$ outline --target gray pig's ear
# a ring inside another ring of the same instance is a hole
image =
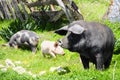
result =
[[[76,24],[72,26],[67,30],[73,32],[75,34],[82,34],[85,30],[81,25],[77,24]]]
[[[69,25],[65,26],[59,29],[55,30],[55,34],[56,33],[60,35],[66,35],[66,34],[68,30],[68,26]]]

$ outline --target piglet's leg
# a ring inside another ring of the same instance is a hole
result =
[[[55,58],[56,58],[55,54],[51,51],[49,51],[50,55]]]
[[[41,52],[44,58],[45,56],[46,58],[45,53]]]

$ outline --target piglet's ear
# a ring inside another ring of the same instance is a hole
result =
[[[58,42],[55,42],[54,45],[54,47],[57,47],[58,46]]]
[[[55,30],[55,34],[56,33],[60,35],[66,35],[66,34],[68,30],[68,26],[69,25],[65,26],[59,29]]]
[[[78,24],[76,24],[72,25],[71,27],[69,27],[68,31],[70,31],[75,34],[82,34],[85,30],[82,26]]]

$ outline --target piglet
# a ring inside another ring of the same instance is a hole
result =
[[[50,54],[52,57],[56,58],[56,54],[64,55],[64,51],[62,47],[59,46],[57,42],[44,40],[41,44],[41,51],[44,57],[45,57],[46,54]]]
[[[4,46],[8,46],[12,47],[17,48],[20,46],[26,46],[26,45],[31,48],[33,54],[34,52],[35,54],[37,46],[39,42],[39,37],[35,32],[27,30],[22,30],[20,31],[19,31],[12,36],[7,44],[3,45]]]

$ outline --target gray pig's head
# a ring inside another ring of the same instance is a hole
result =
[[[80,24],[69,24],[71,25],[65,26],[55,31],[55,33],[56,33],[60,35],[67,35],[58,41],[61,46],[62,47],[70,50],[71,51],[78,51],[76,49],[78,48],[75,48],[79,46],[80,39],[81,40],[83,36],[84,35],[82,35],[85,30]]]

